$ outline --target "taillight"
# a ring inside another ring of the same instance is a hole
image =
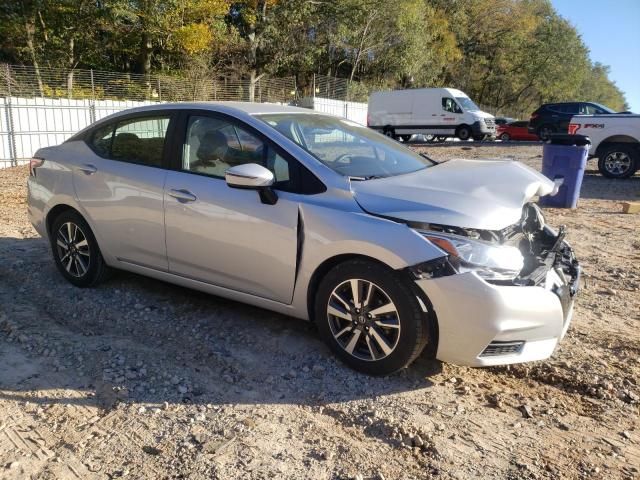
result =
[[[31,158],[29,165],[29,168],[30,176],[36,177],[36,169],[44,164],[44,159],[38,158]]]
[[[581,128],[581,124],[577,124],[571,123],[568,126],[568,134],[573,135],[577,134],[578,130]]]

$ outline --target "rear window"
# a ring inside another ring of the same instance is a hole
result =
[[[95,153],[104,158],[126,162],[158,167],[162,166],[165,139],[170,119],[170,115],[156,115],[127,119],[106,125],[95,130],[89,142],[89,146],[93,149]]]

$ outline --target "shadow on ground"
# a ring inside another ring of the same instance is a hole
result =
[[[0,238],[0,365],[0,399],[47,405],[57,404],[95,406],[109,410],[122,400],[147,403],[266,404],[282,403],[312,405],[324,405],[334,402],[387,395],[432,386],[429,378],[442,370],[441,363],[422,357],[406,370],[384,378],[368,377],[344,367],[320,341],[313,324],[133,274],[118,272],[112,279],[93,289],[79,289],[68,284],[56,270],[45,241],[41,239]]]

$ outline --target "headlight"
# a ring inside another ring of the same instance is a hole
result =
[[[516,247],[501,245],[495,245],[487,242],[475,240],[460,236],[447,234],[442,234],[438,232],[423,232],[422,235],[439,248],[450,255],[450,260],[459,272],[474,271],[485,280],[512,280],[519,274],[523,267],[524,261],[522,254]]]

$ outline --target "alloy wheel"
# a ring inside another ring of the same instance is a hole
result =
[[[611,174],[615,176],[622,176],[629,171],[632,166],[632,159],[626,152],[620,151],[609,153],[605,158],[604,164],[607,171]]]
[[[90,251],[87,239],[81,228],[73,222],[66,222],[59,227],[56,236],[56,248],[59,260],[67,272],[74,277],[79,278],[83,277],[88,271],[90,262]]]
[[[401,327],[399,314],[395,304],[384,290],[373,282],[361,279],[350,279],[343,282],[334,289],[330,295],[327,307],[327,316],[332,335],[341,348],[351,355],[361,360],[370,361],[378,361],[390,355],[395,349],[399,340]]]
[[[541,127],[539,134],[539,138],[544,141],[548,140],[553,132],[549,127],[543,127],[542,129]]]

